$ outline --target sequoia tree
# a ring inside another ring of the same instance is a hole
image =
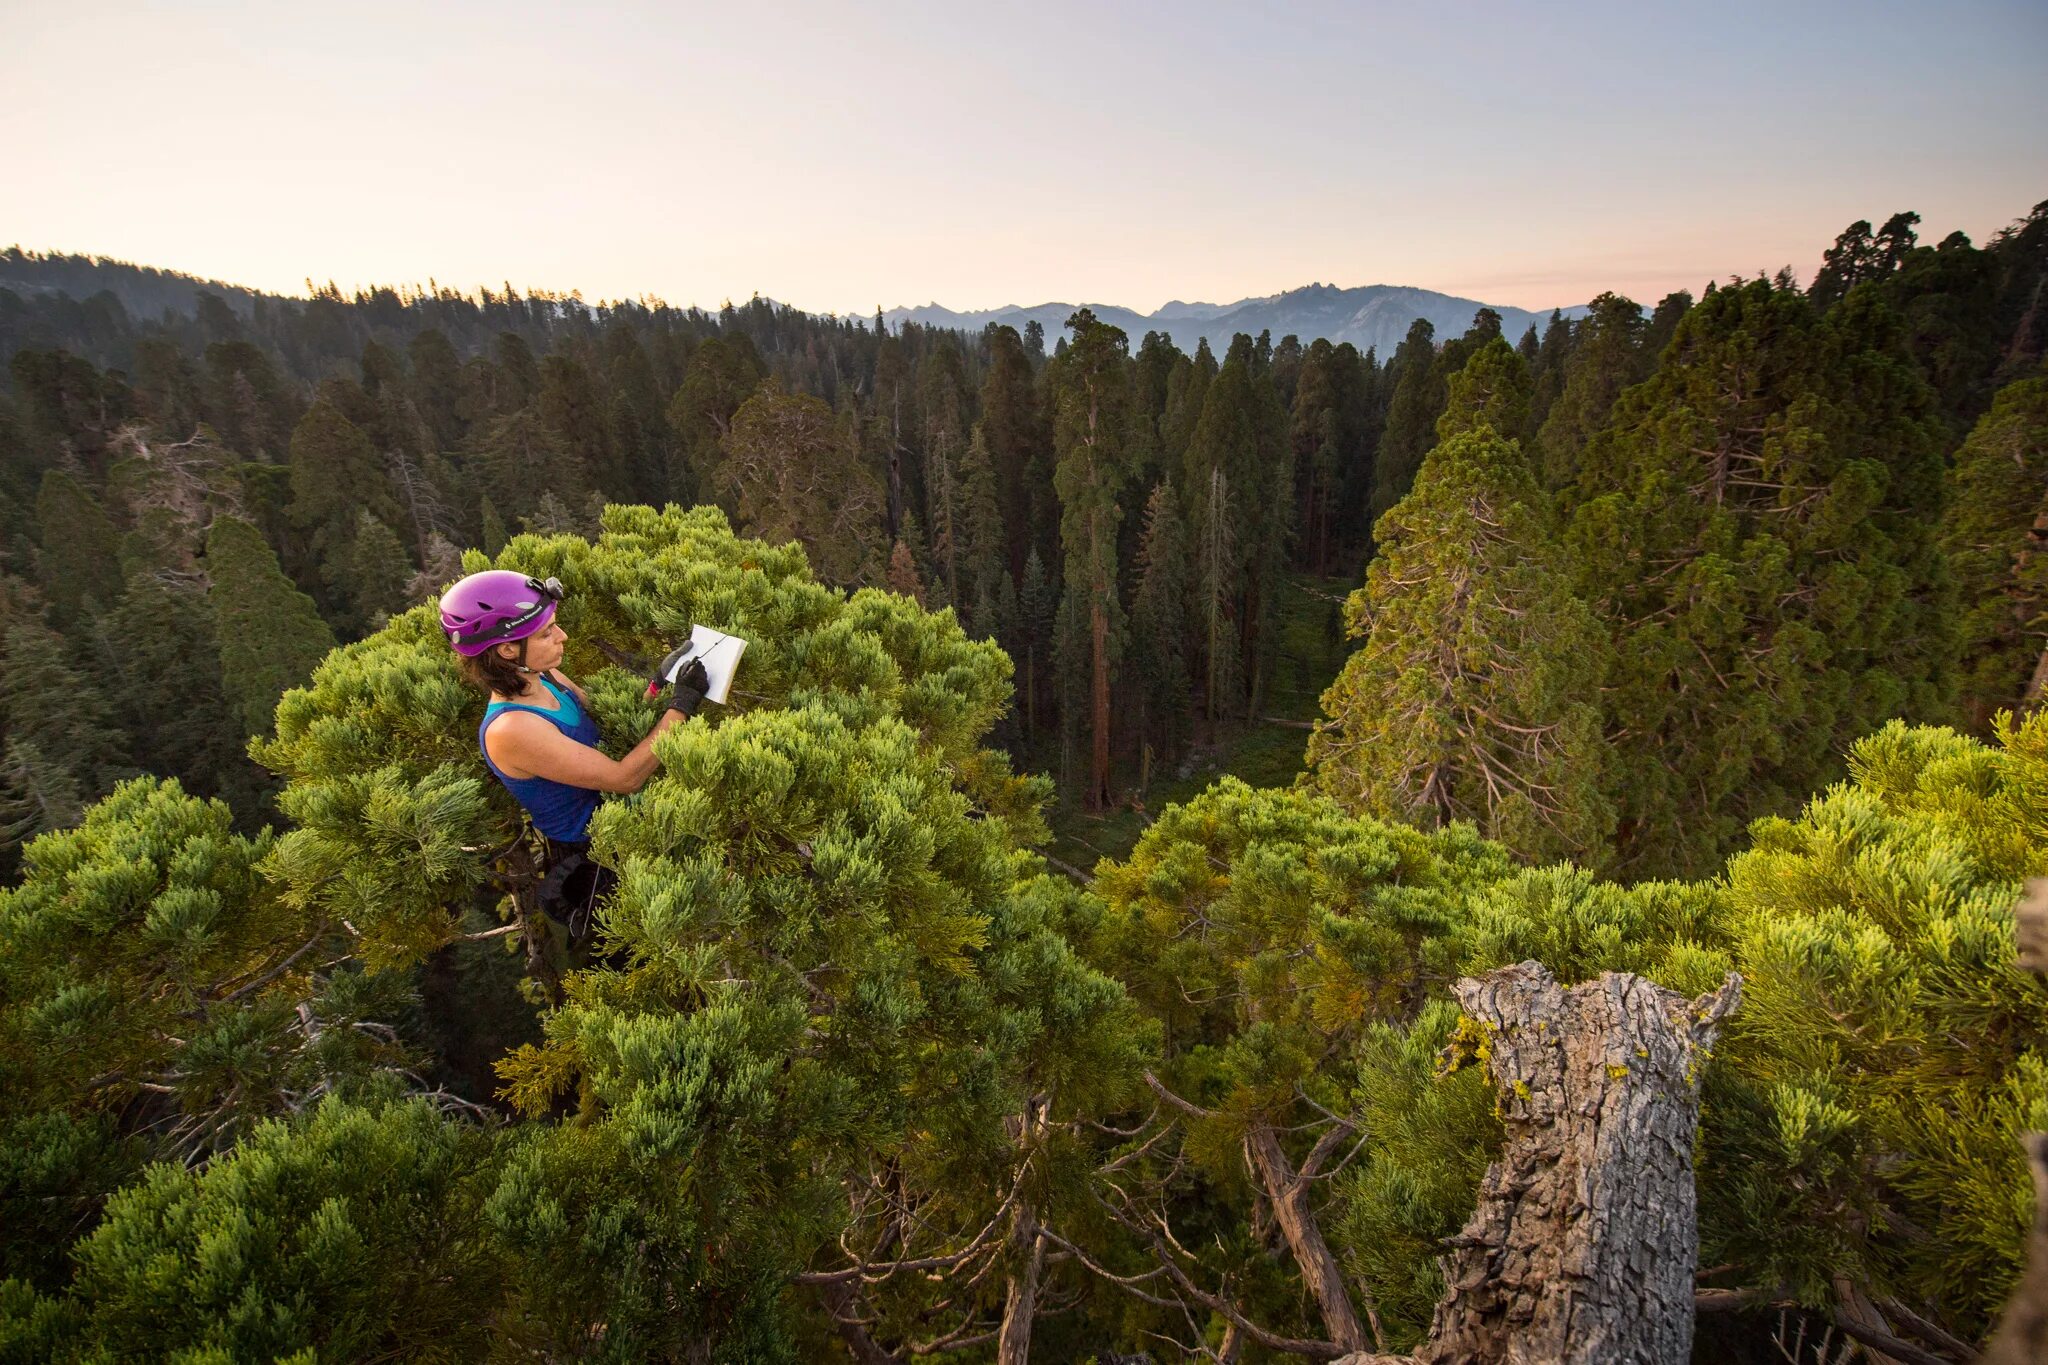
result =
[[[1803,294],[1760,280],[1716,291],[1685,315],[1655,377],[1629,390],[1582,455],[1569,546],[1579,588],[1612,632],[1617,659],[1606,695],[1606,726],[1615,743],[1620,864],[1635,876],[1702,872],[1714,865],[1753,816],[1785,810],[1828,777],[1849,741],[1895,715],[1941,717],[1949,705],[1952,613],[1931,512],[1942,504],[1941,464],[1931,394],[1905,355],[1896,322],[1869,290],[1856,292],[1822,318]]]
[[[1374,533],[1380,552],[1346,605],[1347,629],[1364,641],[1322,700],[1327,717],[1310,740],[1307,759],[1316,786],[1355,811],[1437,824],[1465,818],[1529,857],[1601,860],[1613,816],[1603,790],[1605,762],[1597,699],[1608,647],[1597,622],[1571,591],[1567,568],[1550,527],[1551,512],[1517,444],[1483,423],[1433,449],[1408,496],[1382,519]],[[1444,418],[1448,430],[1464,419],[1462,406]],[[1520,365],[1503,342],[1499,352]]]
[[[1049,369],[1048,382],[1054,398],[1054,445],[1058,459],[1055,478],[1062,504],[1061,541],[1065,554],[1064,583],[1086,621],[1090,755],[1084,801],[1093,810],[1107,805],[1113,797],[1109,764],[1111,745],[1111,682],[1121,645],[1122,617],[1116,549],[1121,511],[1118,500],[1126,475],[1124,447],[1128,385],[1125,333],[1082,310],[1068,320],[1075,340]]]
[[[2038,703],[2048,682],[2048,532],[2048,373],[2003,388],[1957,453],[1949,475],[1950,500],[1942,524],[1942,541],[1963,609],[1961,692],[1975,722],[1981,728],[1997,708]]]

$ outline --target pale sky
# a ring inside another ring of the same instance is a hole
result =
[[[1791,264],[1804,281],[1845,224],[1913,208],[1930,242],[1959,227],[1979,242],[2048,196],[2048,3],[1567,3],[1133,4],[654,3],[154,4],[105,0],[0,0],[0,244],[106,255],[291,294],[314,281],[540,288],[713,306],[758,292],[817,312],[939,302],[961,310],[1060,300],[1152,309],[1171,298],[1225,302],[1313,283],[1413,285],[1531,309],[1579,302],[1606,288],[1650,302],[1673,289]]]

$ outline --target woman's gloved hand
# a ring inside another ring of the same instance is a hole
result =
[[[682,670],[675,679],[666,709],[677,711],[688,717],[693,717],[709,690],[709,679],[701,661],[692,659]]]
[[[649,678],[646,695],[650,699],[656,696],[662,687],[668,685],[670,671],[674,669],[679,660],[690,652],[693,646],[687,642],[669,653],[657,666]]]

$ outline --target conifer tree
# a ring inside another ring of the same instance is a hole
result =
[[[1020,687],[1020,708],[1027,737],[1034,731],[1042,713],[1042,697],[1051,695],[1050,688],[1054,620],[1057,605],[1056,594],[1034,546],[1027,558],[1023,579],[1019,590],[1017,642],[1015,647],[1023,672]]]
[[[728,493],[715,476],[721,457],[720,448],[740,407],[753,395],[763,376],[754,348],[743,337],[728,339],[707,338],[692,353],[681,383],[669,403],[667,418],[678,439],[681,464],[669,474],[668,496],[681,500],[723,497]]]
[[[1618,851],[1630,875],[1698,874],[1713,866],[1752,817],[1786,808],[1826,780],[1850,740],[1893,716],[1944,716],[1950,703],[1953,624],[1931,511],[1942,505],[1941,469],[1931,395],[1904,354],[1896,321],[1870,291],[1857,292],[1822,319],[1803,295],[1762,280],[1719,290],[1687,313],[1656,376],[1629,391],[1583,454],[1569,544],[1581,591],[1607,623],[1617,650],[1606,698],[1607,728],[1616,736]]]
[[[2029,1180],[2020,1137],[2048,1122],[2048,989],[2016,961],[2013,905],[2022,879],[2042,868],[2039,833],[2048,783],[2048,719],[2037,713],[2020,726],[2001,718],[1995,749],[1944,729],[1891,724],[1857,743],[1848,756],[1849,781],[1813,798],[1794,818],[1762,820],[1724,873],[1736,966],[1745,996],[1713,1063],[1701,1166],[1703,1257],[1742,1265],[1741,1283],[1787,1287],[1801,1299],[1910,1336],[1908,1311],[1931,1317],[1952,1336],[1979,1341],[2022,1268]]]
[[[293,527],[305,536],[323,580],[331,582],[336,562],[345,554],[356,532],[358,511],[366,509],[389,526],[402,516],[382,462],[366,435],[333,404],[323,399],[312,404],[291,435],[291,501],[288,513]]]
[[[45,760],[69,775],[71,787],[95,798],[135,771],[108,691],[67,645],[65,639],[31,616],[16,616],[8,625],[4,645],[0,645],[0,672],[7,680],[6,695],[0,698],[0,714],[9,736],[32,743]],[[54,786],[59,781],[53,775],[45,781]]]
[[[515,332],[503,332],[495,339],[489,372],[492,412],[501,417],[526,409],[538,394],[541,382],[539,365],[527,340]]]
[[[1434,328],[1426,319],[1416,319],[1389,365],[1390,394],[1385,425],[1375,465],[1369,516],[1375,521],[1405,495],[1425,454],[1433,444],[1434,424],[1442,409],[1445,393],[1437,373]]]
[[[532,409],[519,409],[487,422],[471,461],[482,483],[494,494],[500,514],[518,521],[534,513],[549,493],[566,506],[582,502],[588,485],[568,449]]]
[[[223,686],[244,735],[268,730],[272,713],[284,689],[302,684],[335,641],[310,599],[298,591],[284,575],[273,552],[254,526],[235,517],[216,518],[207,536],[206,567],[210,582],[208,593],[218,637]]]
[[[460,360],[445,334],[436,328],[428,328],[415,334],[406,347],[410,368],[409,387],[413,405],[427,424],[439,449],[454,449],[462,443],[467,431],[461,417],[462,376]]]
[[[1680,321],[1693,305],[1694,299],[1689,291],[1679,290],[1667,295],[1660,300],[1645,329],[1641,342],[1635,376],[1636,381],[1647,378],[1654,372]]]
[[[1125,1275],[1179,1255],[1173,1284],[1192,1283],[1274,1336],[1317,1341],[1342,1352],[1371,1350],[1366,1315],[1331,1246],[1331,1169],[1361,1138],[1351,1098],[1359,1046],[1378,1025],[1403,1025],[1422,999],[1422,981],[1447,961],[1446,948],[1466,900],[1512,870],[1502,851],[1461,826],[1433,833],[1349,817],[1325,797],[1299,790],[1258,790],[1226,777],[1193,802],[1168,808],[1122,864],[1104,862],[1094,882],[1104,910],[1088,926],[1088,952],[1164,1030],[1163,1056],[1148,1081],[1161,1103],[1133,1135],[1119,1169],[1100,1189],[1113,1227],[1130,1237],[1143,1260],[1125,1261]],[[1278,1251],[1297,1274],[1275,1285],[1256,1269]]]
[[[1007,536],[998,499],[998,486],[981,425],[975,426],[960,467],[961,539],[960,559],[964,598],[954,605],[965,608],[964,615],[973,630],[982,636],[1006,637],[1013,623],[1001,608],[1006,586],[1012,609],[1015,602],[1015,586],[1009,569]]]
[[[103,623],[101,654],[109,675],[121,678],[125,695],[151,697],[151,706],[123,711],[118,717],[136,766],[154,775],[177,778],[186,790],[202,798],[220,797],[245,818],[255,814],[261,803],[261,774],[244,752],[246,733],[242,718],[228,702],[212,608],[202,586],[144,574],[133,577]]]
[[[1981,728],[1998,709],[2038,703],[2048,682],[2048,548],[2048,373],[2004,387],[1957,453],[1948,476],[1950,496],[1941,527],[1942,543],[1964,613],[1960,628],[1960,693],[1976,725]]]
[[[9,732],[0,751],[0,873],[12,878],[22,846],[41,833],[75,825],[81,817],[88,798],[71,764],[51,760],[32,737]]]
[[[1175,757],[1188,730],[1193,697],[1183,647],[1188,611],[1189,572],[1187,550],[1179,513],[1179,497],[1164,479],[1156,485],[1146,503],[1143,535],[1137,561],[1137,583],[1131,606],[1131,668],[1138,700],[1137,737],[1145,758],[1144,774],[1149,775],[1151,762]]]
[[[1565,361],[1561,394],[1546,416],[1536,442],[1540,475],[1547,490],[1568,489],[1576,477],[1579,456],[1589,438],[1604,422],[1621,390],[1641,376],[1639,356],[1647,329],[1640,305],[1624,297],[1604,292],[1593,300],[1588,315],[1573,326],[1571,356]]]
[[[1438,442],[1446,442],[1458,435],[1484,427],[1507,439],[1526,425],[1531,385],[1524,361],[1502,338],[1497,336],[1478,349],[1449,382],[1444,413],[1437,421]]]
[[[1285,415],[1248,337],[1236,337],[1217,376],[1206,387],[1203,408],[1184,457],[1182,490],[1188,501],[1187,523],[1193,532],[1204,629],[1205,704],[1211,720],[1255,706],[1268,639],[1265,624],[1282,569],[1293,507],[1292,456]]]
[[[1043,534],[1056,530],[1056,520],[1045,516],[1056,505],[1044,500],[1050,479],[1040,482],[1035,475],[1050,472],[1050,445],[1033,380],[1032,364],[1014,327],[992,327],[988,333],[990,355],[980,394],[981,431],[997,487],[997,495],[1007,536],[1007,564],[1012,575],[1021,581],[1025,562],[1033,547],[1048,557],[1056,548],[1056,539],[1045,539]]]
[[[614,497],[630,494],[628,461],[617,445],[609,418],[608,404],[587,367],[574,357],[552,354],[542,361],[540,388],[535,405],[539,418],[564,446],[584,485]]]
[[[484,493],[480,503],[481,529],[480,546],[486,555],[494,557],[501,551],[509,538],[501,516],[489,494]]]
[[[894,541],[887,576],[887,586],[891,591],[910,598],[921,606],[925,605],[925,589],[918,570],[915,556],[902,539]]]
[[[71,474],[55,467],[44,472],[35,502],[38,547],[36,562],[39,582],[59,622],[74,627],[82,615],[95,613],[108,607],[120,591],[119,533],[93,494]]]
[[[1535,451],[1541,428],[1562,391],[1565,380],[1565,369],[1572,347],[1573,322],[1563,318],[1560,310],[1553,310],[1531,363],[1532,394],[1528,424],[1520,434],[1525,449]]]
[[[1346,511],[1346,490],[1370,484],[1369,452],[1364,446],[1367,396],[1361,356],[1347,343],[1336,347],[1319,338],[1304,351],[1295,387],[1290,436],[1298,476],[1301,561],[1314,573],[1326,573]]]
[[[884,509],[881,484],[857,457],[850,435],[825,404],[813,397],[786,393],[771,382],[738,408],[722,441],[717,478],[749,532],[776,543],[801,540],[822,577],[837,583],[852,583],[885,567],[876,561]]]
[[[475,1358],[487,1351],[504,1267],[485,1231],[482,1206],[495,1176],[489,1134],[474,1126],[446,1121],[423,1101],[352,1104],[330,1098],[300,1124],[266,1123],[238,1150],[198,1173],[162,1165],[110,1202],[107,1221],[78,1247],[78,1294],[87,1306],[79,1332],[110,1356],[175,1354],[193,1359]]]
[[[1463,819],[1533,860],[1571,857],[1598,864],[1614,817],[1603,792],[1604,758],[1598,703],[1606,647],[1598,621],[1574,596],[1544,502],[1518,446],[1483,421],[1432,450],[1410,494],[1375,529],[1379,554],[1346,606],[1347,630],[1365,641],[1322,700],[1328,719],[1311,738],[1307,759],[1317,787],[1356,812],[1434,825]],[[1497,337],[1474,364],[1515,374],[1520,359]],[[1458,401],[1482,385],[1453,382],[1454,408],[1443,420],[1452,429],[1477,405]],[[1497,408],[1511,418],[1517,404]]]
[[[408,605],[406,595],[415,568],[394,531],[366,508],[358,510],[351,540],[331,557],[323,573],[337,600],[346,604],[346,629],[356,634],[365,634],[380,628],[386,619]]]
[[[1122,330],[1100,322],[1084,308],[1069,320],[1074,345],[1049,368],[1048,383],[1054,406],[1055,481],[1062,508],[1060,528],[1065,561],[1066,596],[1087,630],[1087,707],[1090,754],[1083,800],[1090,809],[1103,809],[1113,798],[1110,764],[1112,716],[1109,698],[1123,630],[1116,547],[1121,511],[1118,500],[1126,477],[1128,404],[1127,341]],[[1070,653],[1061,660],[1065,681],[1074,686],[1080,658]]]

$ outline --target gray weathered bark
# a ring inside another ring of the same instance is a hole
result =
[[[2032,1133],[2024,1139],[2035,1191],[2035,1218],[2029,1242],[2027,1267],[2008,1304],[1996,1333],[1981,1359],[1981,1365],[2026,1365],[2048,1359],[2048,1134]]]
[[[997,1365],[1026,1365],[1029,1356],[1039,1280],[1044,1254],[1044,1245],[1035,1213],[1029,1200],[1020,1197],[1014,1210],[1009,1249],[1016,1262],[1007,1282],[1004,1313],[998,1341]]]
[[[1692,1002],[1631,974],[1610,973],[1565,991],[1540,964],[1526,962],[1457,983],[1456,997],[1485,1037],[1476,1047],[1497,1086],[1507,1142],[1482,1183],[1478,1208],[1442,1262],[1447,1289],[1434,1314],[1430,1339],[1413,1358],[1420,1365],[1460,1362],[1628,1362],[1632,1365],[1683,1365],[1691,1351],[1697,1231],[1692,1155],[1698,1120],[1698,1073],[1720,1022],[1740,1001],[1740,980],[1732,973],[1719,990]],[[1398,1359],[1357,1354],[1345,1360],[1357,1365]]]
[[[1020,1188],[1016,1196],[1007,1248],[1010,1261],[1003,1316],[998,1339],[997,1365],[1027,1365],[1035,1316],[1038,1287],[1044,1256],[1044,1239],[1029,1190]],[[1010,1119],[1013,1134],[1024,1148],[1027,1162],[1043,1134],[1049,1101],[1039,1096],[1028,1101],[1023,1117]]]

